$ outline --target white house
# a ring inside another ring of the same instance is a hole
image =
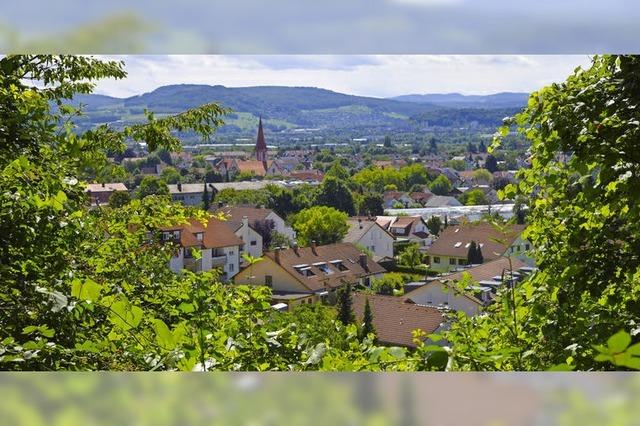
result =
[[[393,245],[395,238],[378,224],[374,219],[364,218],[352,218],[348,220],[349,229],[343,240],[345,242],[354,244],[365,248],[373,253],[375,262],[385,258],[392,258],[394,253]]]
[[[284,235],[291,240],[294,241],[296,237],[295,231],[276,213],[273,210],[264,208],[240,207],[225,207],[218,210],[221,212],[231,221],[240,221],[245,217],[247,217],[249,225],[253,226],[256,221],[273,221],[274,226],[273,230]]]
[[[240,255],[246,253],[253,257],[261,257],[263,253],[263,238],[249,223],[247,216],[243,216],[240,221],[230,220],[226,220],[223,222],[243,243],[240,249]],[[242,259],[239,260],[242,264]]]
[[[184,269],[188,269],[195,272],[208,271],[214,268],[221,268],[221,280],[228,281],[239,271],[239,263],[240,252],[243,242],[220,220],[211,217],[206,226],[196,220],[190,220],[188,224],[179,225],[171,227],[162,228],[162,241],[166,243],[172,243],[176,245],[176,251],[169,264],[171,270],[178,273]],[[201,254],[199,260],[194,256],[193,249],[199,249]]]
[[[502,278],[511,268],[515,271],[514,276],[522,268],[526,269],[526,263],[512,256],[510,263],[508,257],[501,257],[490,262],[468,268],[463,271],[443,276],[429,282],[405,294],[404,297],[419,305],[445,307],[457,311],[464,311],[469,317],[478,314],[484,306],[492,302],[498,287],[502,285]],[[456,284],[465,279],[469,282],[461,292]]]

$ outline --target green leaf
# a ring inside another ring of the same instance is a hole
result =
[[[195,311],[195,308],[193,304],[184,302],[177,307],[183,312],[186,313],[190,313]]]
[[[156,333],[156,340],[163,350],[173,350],[176,345],[173,335],[166,324],[162,320],[156,319],[153,323],[154,329]]]
[[[552,372],[564,372],[573,371],[575,368],[575,366],[566,364],[558,364],[549,368],[547,371]]]
[[[128,330],[138,326],[143,316],[143,310],[136,306],[131,305],[125,300],[121,300],[116,302],[110,307],[111,311],[109,318],[113,324],[124,330]]]
[[[622,352],[628,347],[631,342],[631,336],[625,331],[622,330],[617,333],[608,339],[607,344],[609,351],[613,354]]]
[[[92,280],[88,278],[83,281],[77,278],[72,281],[72,296],[80,300],[84,300],[93,302],[97,300],[99,296],[102,289],[102,286]]]

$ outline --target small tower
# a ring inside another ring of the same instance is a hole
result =
[[[256,160],[264,162],[268,161],[267,160],[267,146],[265,141],[264,136],[261,117],[260,116],[259,125],[257,139],[255,148],[256,154]]]

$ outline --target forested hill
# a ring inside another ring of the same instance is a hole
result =
[[[310,128],[338,130],[343,129],[373,133],[400,131],[411,131],[424,124],[462,127],[469,126],[498,126],[504,114],[504,102],[477,102],[473,109],[463,105],[459,108],[443,104],[437,99],[433,102],[415,102],[349,95],[318,88],[304,87],[265,86],[232,88],[218,85],[214,86],[185,84],[164,86],[148,93],[127,98],[117,98],[100,95],[80,95],[74,101],[85,104],[86,115],[78,123],[82,129],[101,123],[126,124],[142,120],[145,108],[160,116],[180,112],[206,103],[215,102],[234,111],[224,119],[227,125],[220,129],[221,133],[254,134],[258,115],[264,117],[267,130],[274,132],[288,130]]]

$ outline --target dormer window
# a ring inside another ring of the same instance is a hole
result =
[[[323,262],[318,262],[320,263],[314,263],[313,265],[317,267],[319,270],[328,275],[333,273],[333,271],[328,267],[327,263]]]
[[[300,267],[296,268],[296,271],[305,277],[311,277],[317,275],[312,271],[310,266],[306,266],[304,267]]]
[[[201,232],[197,232],[199,233],[196,233],[196,238],[198,241],[202,241],[203,239],[203,235],[205,234]]]
[[[340,271],[344,272],[350,270],[344,265],[342,260],[334,260],[330,262],[334,267]]]

